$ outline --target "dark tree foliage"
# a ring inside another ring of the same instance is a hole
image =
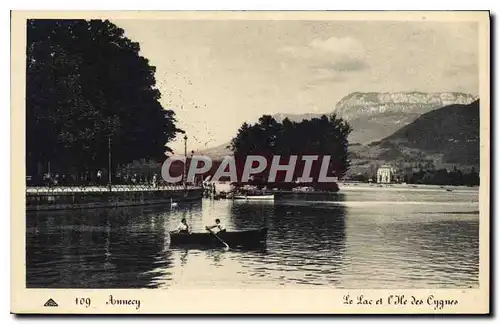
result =
[[[177,132],[173,110],[164,110],[159,101],[160,93],[155,87],[155,67],[151,66],[146,58],[139,56],[139,45],[124,36],[124,31],[107,20],[29,20],[27,28],[26,132],[27,173],[37,174],[39,164],[43,166],[43,172],[47,171],[46,166],[50,161],[53,171],[79,173],[87,170],[108,169],[108,137],[112,143],[112,162],[114,166],[145,158],[161,160],[164,156],[165,144],[174,139]]]
[[[348,136],[351,131],[351,127],[342,119],[333,114],[331,117],[324,116],[300,122],[293,122],[288,119],[284,119],[282,123],[278,123],[272,116],[266,115],[262,116],[256,124],[252,125],[244,123],[239,130],[237,135],[232,140],[230,146],[236,157],[252,154],[289,156],[294,155],[327,155],[331,156],[330,166],[337,177],[342,177],[348,169],[350,165],[350,161],[348,155]]]
[[[421,170],[417,172],[411,174],[407,176],[408,183],[423,184],[446,185],[460,185],[475,186],[479,185],[479,173],[474,169],[476,168],[472,168],[467,172],[463,172],[455,167],[453,170],[442,169],[434,170]]]

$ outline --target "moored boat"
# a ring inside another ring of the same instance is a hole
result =
[[[274,195],[236,195],[235,194],[234,199],[256,200],[274,200]]]
[[[267,227],[258,229],[235,231],[228,231],[215,234],[208,232],[198,232],[188,234],[174,233],[170,232],[170,246],[190,245],[194,245],[208,247],[224,247],[224,242],[231,248],[237,247],[254,246],[265,244],[267,235]]]

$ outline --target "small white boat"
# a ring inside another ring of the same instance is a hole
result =
[[[256,200],[274,200],[274,195],[236,195],[235,194],[234,199]]]

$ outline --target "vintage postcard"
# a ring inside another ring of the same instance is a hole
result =
[[[488,11],[434,12],[254,12],[250,11],[202,12],[38,12],[12,11],[12,117],[11,312],[18,314],[296,314],[486,314],[490,313],[490,18]]]

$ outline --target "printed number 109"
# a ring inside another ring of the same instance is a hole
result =
[[[91,299],[89,298],[76,298],[75,301],[76,305],[86,306],[84,307],[86,308],[90,307],[91,303]]]

